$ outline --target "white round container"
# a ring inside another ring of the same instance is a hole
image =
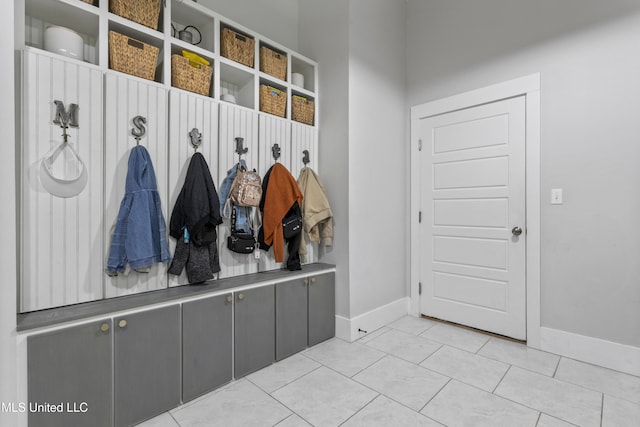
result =
[[[222,94],[221,99],[224,101],[231,103],[236,104],[236,99],[234,95],[230,94],[226,93],[228,94]]]
[[[49,26],[44,33],[44,49],[48,51],[72,58],[77,59],[82,61],[84,58],[84,45],[82,37],[79,34],[72,30],[64,27],[56,26]]]
[[[304,88],[304,75],[300,73],[292,73],[291,77],[292,81],[292,84],[299,87]]]

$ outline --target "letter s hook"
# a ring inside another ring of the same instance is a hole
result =
[[[146,129],[144,125],[145,123],[146,125],[146,118],[142,116],[137,116],[132,119],[132,120],[134,127],[133,129],[132,127],[131,133],[135,138],[138,143],[139,143],[140,139],[146,134]]]

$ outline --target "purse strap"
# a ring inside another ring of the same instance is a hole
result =
[[[233,235],[236,231],[236,209],[233,205],[231,208],[231,232]]]

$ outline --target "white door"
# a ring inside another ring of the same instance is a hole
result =
[[[526,340],[525,223],[525,98],[521,96],[514,98],[421,119],[418,127],[422,144],[420,163],[421,170],[420,277],[422,288],[420,299],[420,312],[425,315],[473,327],[522,340]]]

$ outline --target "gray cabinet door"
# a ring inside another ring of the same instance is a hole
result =
[[[300,279],[277,284],[275,289],[276,319],[276,360],[281,360],[293,354],[305,349],[307,345],[307,284],[308,279]]]
[[[331,272],[309,278],[309,316],[308,320],[309,324],[308,341],[308,345],[312,346],[328,339],[335,335],[335,273]]]
[[[235,377],[239,378],[273,363],[275,356],[275,308],[274,285],[262,287],[235,293],[235,323],[234,330],[235,346],[234,369]]]
[[[182,307],[182,395],[183,403],[191,400],[232,380],[232,294],[228,294],[185,303]]]
[[[115,426],[128,426],[148,419],[179,405],[180,401],[180,307],[176,305],[169,306],[115,318],[114,330],[115,380],[114,379]]]
[[[35,406],[27,408],[29,426],[63,427],[76,426],[112,426],[112,357],[111,320],[106,320],[27,337],[28,365],[28,404]],[[63,405],[62,412],[43,412],[36,404],[48,404],[55,405]]]

